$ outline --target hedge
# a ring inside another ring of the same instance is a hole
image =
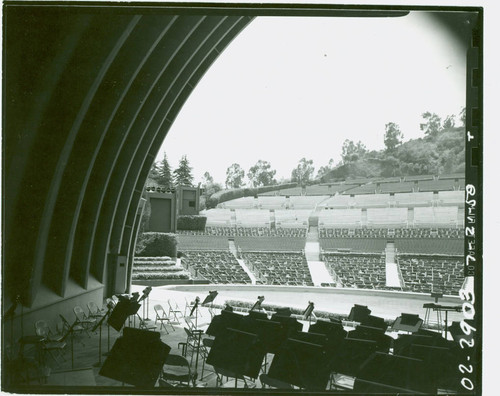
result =
[[[142,256],[151,257],[162,256],[177,257],[177,242],[176,235],[171,233],[147,232],[138,236],[136,247],[136,256]]]
[[[207,220],[207,216],[195,215],[180,215],[177,219],[177,230],[185,230],[204,231]]]
[[[207,199],[206,204],[207,209],[215,208],[220,203],[239,198],[250,196],[254,196],[262,193],[279,190],[283,189],[296,187],[298,183],[286,183],[284,184],[251,188],[243,188],[227,190],[222,190],[218,192],[213,194]]]

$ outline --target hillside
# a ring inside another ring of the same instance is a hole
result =
[[[440,131],[436,136],[410,140],[397,147],[391,152],[385,150],[375,151],[369,151],[355,161],[337,166],[333,170],[321,177],[318,181],[324,182],[364,177],[384,177],[431,174],[458,173],[465,173],[465,132],[464,127],[456,127]]]

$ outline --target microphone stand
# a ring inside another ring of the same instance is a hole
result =
[[[196,386],[196,382],[197,374],[199,359],[199,354],[201,342],[201,337],[202,331],[197,328],[198,324],[198,305],[200,301],[199,297],[196,297],[194,306],[193,307],[191,311],[189,316],[193,316],[193,313],[195,313],[195,329],[192,330],[193,335],[196,337],[196,352],[195,371],[193,379],[193,385]],[[192,354],[191,360],[191,364],[192,364],[193,356]]]
[[[99,361],[92,366],[94,367],[100,367],[102,364],[101,360],[101,356],[102,332],[102,323],[103,325],[105,319],[107,318],[111,311],[111,308],[108,308],[108,310],[105,315],[101,317],[100,321],[95,325],[91,331],[94,333],[97,328],[99,328]],[[108,346],[109,344],[109,325],[108,327]]]

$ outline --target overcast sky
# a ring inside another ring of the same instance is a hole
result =
[[[197,183],[207,170],[217,182],[224,183],[226,170],[232,163],[239,163],[246,171],[260,159],[269,161],[277,173],[277,179],[290,177],[291,171],[302,157],[313,159],[316,171],[333,157],[336,165],[340,160],[341,146],[345,139],[360,140],[370,149],[384,148],[383,137],[386,122],[394,122],[400,125],[406,140],[423,136],[419,128],[422,112],[429,111],[437,113],[444,119],[448,114],[458,114],[465,103],[466,62],[464,49],[445,29],[425,12],[413,12],[404,18],[335,18],[261,17],[254,20],[227,48],[208,71],[188,99],[168,134],[158,155],[158,161],[165,151],[173,169],[177,167],[180,157],[185,154],[190,162]]]

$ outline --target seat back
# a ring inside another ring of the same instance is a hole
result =
[[[79,306],[75,306],[73,309],[74,312],[77,319],[81,321],[85,320],[85,315],[83,309]]]
[[[90,314],[95,315],[99,313],[99,309],[96,303],[92,301],[91,301],[87,303],[87,306],[89,310]]]
[[[183,367],[191,368],[190,367],[188,360],[184,357],[180,355],[172,354],[168,354],[164,362],[165,365]]]
[[[165,312],[163,308],[160,304],[156,304],[155,306],[154,304],[154,309],[158,317],[162,317],[165,316]]]
[[[34,323],[35,331],[36,335],[44,337],[46,337],[49,335],[50,331],[49,327],[46,321],[42,320],[39,320]]]

